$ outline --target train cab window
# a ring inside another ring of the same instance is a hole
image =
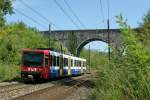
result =
[[[59,58],[61,57],[57,56],[57,66],[59,66]]]

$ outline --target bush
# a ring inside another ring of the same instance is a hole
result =
[[[6,81],[11,80],[17,77],[19,77],[20,73],[20,71],[19,66],[17,66],[13,64],[5,64],[7,63],[4,64],[0,63],[0,81]]]
[[[140,40],[136,32],[131,29],[126,23],[126,21],[124,21],[122,16],[119,16],[117,21],[121,27],[120,31],[121,30],[123,42],[122,48],[118,51],[112,51],[117,53],[114,53],[119,55],[111,55],[113,56],[108,66],[106,66],[100,71],[99,72],[98,76],[99,76],[98,80],[97,80],[95,89],[93,89],[91,97],[91,99],[98,100],[145,100],[149,100],[150,98],[150,82],[149,84],[150,78],[150,61],[149,63],[150,57],[150,50],[146,48],[144,44]],[[124,51],[123,53],[119,51]]]

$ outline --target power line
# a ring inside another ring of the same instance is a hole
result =
[[[108,12],[107,10],[108,14],[108,20],[110,16],[110,5],[109,0],[107,0],[107,8]]]
[[[85,26],[76,14],[69,4],[66,0],[64,0],[65,3],[69,9],[72,13],[75,18],[77,19],[81,26],[84,26],[82,27],[87,28]]]
[[[108,12],[107,10],[108,14],[107,24],[108,28],[108,54],[109,64],[111,59],[111,55],[110,42],[110,23],[109,16],[110,18],[109,12],[110,14],[110,9],[109,0],[107,0],[107,8]]]
[[[98,0],[100,1],[100,5],[102,17],[104,26],[105,28],[105,20],[103,8],[102,4],[102,0]]]
[[[55,3],[60,9],[70,20],[76,27],[80,29],[79,27],[75,22],[65,10],[57,1],[58,0],[54,0]]]
[[[18,10],[14,8],[14,10],[22,15],[30,20],[44,28],[47,28],[45,26],[38,22],[36,20],[29,16]]]
[[[22,0],[19,0],[22,4],[31,10],[38,15],[38,16],[42,18],[47,22],[50,22],[48,23],[52,25],[56,28],[60,28],[58,26],[53,23],[48,19],[37,11],[31,7],[26,3]]]

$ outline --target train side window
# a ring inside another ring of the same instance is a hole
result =
[[[54,56],[50,55],[50,65],[53,66],[53,57]]]
[[[79,65],[81,68],[81,61],[79,61]]]
[[[48,59],[46,57],[45,62],[45,66],[48,66]]]
[[[65,58],[63,58],[63,66],[65,66]]]
[[[59,56],[57,56],[57,66],[59,66]]]
[[[47,55],[45,55],[45,66],[49,66],[48,65],[49,56]]]
[[[84,68],[86,66],[86,62],[84,62],[83,64]]]
[[[75,66],[77,66],[77,60],[75,60],[74,63]]]
[[[63,58],[63,66],[65,66],[65,58]]]
[[[67,67],[68,65],[68,58],[66,58],[66,63],[65,61]]]
[[[78,68],[79,64],[79,61],[77,60],[76,65]]]
[[[81,67],[83,67],[83,63],[85,62],[81,61]]]
[[[56,56],[53,56],[53,66],[56,66]]]
[[[73,66],[73,59],[71,59],[71,66]]]
[[[76,66],[76,60],[74,60],[74,66]]]
[[[85,67],[85,62],[83,62],[83,67]]]
[[[64,66],[68,66],[68,59],[66,58],[64,58]]]

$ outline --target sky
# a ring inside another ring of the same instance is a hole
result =
[[[12,15],[7,15],[6,18],[8,23],[10,23],[22,21],[31,27],[36,27],[39,31],[48,30],[48,24],[52,24],[52,30],[72,30],[85,29],[105,29],[107,28],[106,21],[108,18],[108,2],[106,1],[109,1],[109,10],[110,28],[112,29],[119,28],[118,23],[117,25],[115,16],[119,15],[120,13],[125,17],[123,18],[128,19],[128,23],[131,27],[136,28],[142,20],[143,17],[150,8],[149,3],[150,5],[150,0],[56,0],[57,2],[56,4],[55,0],[54,0],[15,0],[15,2],[13,2],[13,7],[15,8],[14,12],[16,12]],[[98,41],[95,42],[92,42],[85,46],[87,49],[89,44],[92,45],[91,48],[101,50],[99,49],[106,50],[108,44]],[[80,20],[82,24],[81,25],[68,7],[64,1],[66,1],[69,5],[73,11]],[[63,14],[65,13],[59,8],[61,7],[57,5],[59,4],[64,9],[67,14]],[[37,13],[36,15],[35,11],[37,12],[44,18],[41,18]],[[28,5],[26,7],[24,3]],[[27,16],[25,18],[24,14],[25,15]],[[35,10],[34,12],[33,9]]]

